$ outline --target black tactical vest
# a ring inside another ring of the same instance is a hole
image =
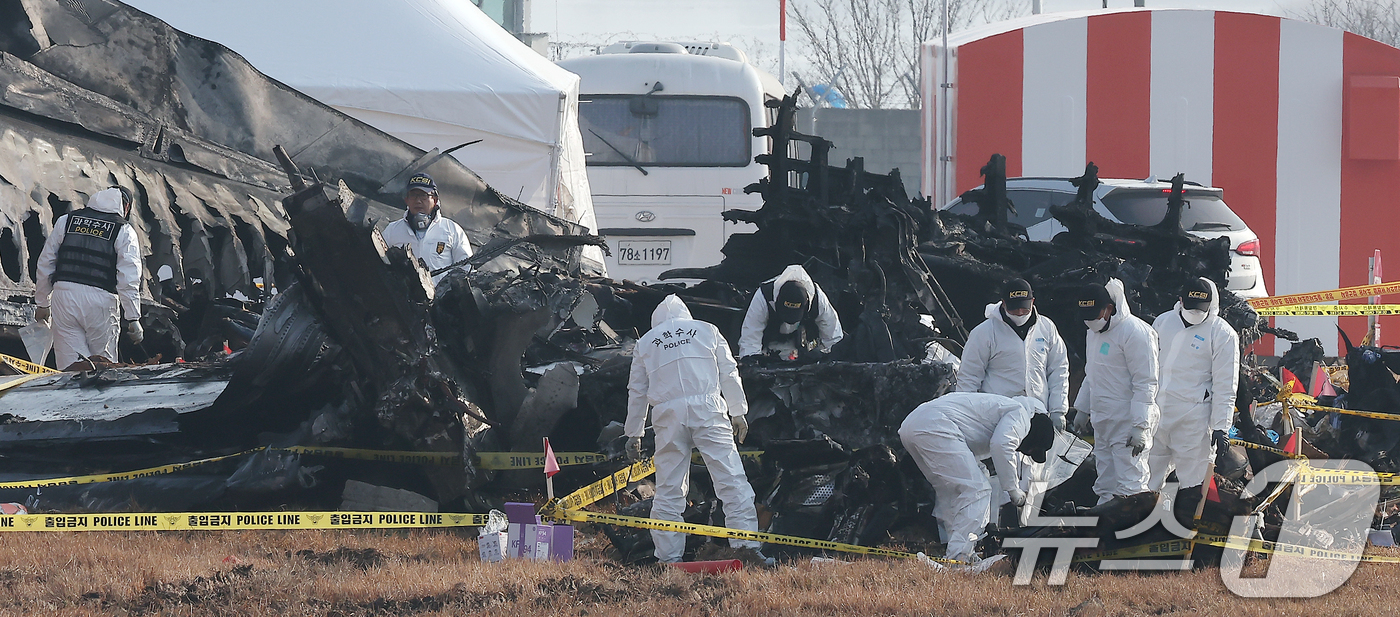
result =
[[[125,222],[121,215],[96,211],[90,208],[84,208],[68,214],[64,239],[57,252],[55,271],[52,278],[52,282],[67,281],[103,289],[111,293],[116,293],[118,255],[115,246],[117,236]]]
[[[763,349],[767,349],[768,345],[778,343],[788,343],[798,349],[812,349],[820,339],[818,326],[816,322],[817,314],[817,300],[815,295],[809,299],[807,309],[797,329],[789,333],[778,332],[782,324],[780,320],[773,318],[775,294],[774,282],[767,282],[760,287],[760,292],[768,303],[770,317],[764,331],[763,340]]]

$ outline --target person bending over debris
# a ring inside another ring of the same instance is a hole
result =
[[[412,176],[408,183],[405,198],[407,209],[405,217],[386,226],[382,235],[388,246],[409,246],[416,258],[422,259],[429,271],[437,270],[469,258],[473,255],[466,233],[457,223],[441,215],[437,188],[433,179],[428,174],[420,173]],[[449,272],[444,272],[433,277],[435,284]],[[461,268],[469,270],[470,265],[462,265]]]
[[[1069,367],[1066,346],[1053,321],[1037,313],[1034,307],[1034,295],[1029,283],[1021,279],[1014,279],[1008,284],[1001,302],[987,305],[985,313],[987,319],[970,331],[962,356],[955,389],[960,392],[980,392],[1009,396],[1027,396],[1041,401],[1057,429],[1063,429],[1068,405],[1068,389]]]
[[[756,496],[747,478],[735,443],[743,441],[749,427],[745,419],[747,404],[735,361],[723,336],[713,324],[693,319],[685,304],[676,295],[669,295],[654,310],[651,329],[636,344],[630,372],[628,412],[624,430],[628,436],[627,453],[632,460],[641,460],[641,442],[649,405],[656,439],[656,491],[651,513],[653,519],[680,521],[686,506],[692,447],[698,449],[712,478],[715,494],[722,500],[727,527],[757,532]],[[686,545],[683,533],[652,530],[656,558],[665,563],[680,562]],[[759,549],[759,542],[730,539],[730,547]]]
[[[1023,396],[1012,398],[986,393],[954,392],[922,404],[908,415],[899,429],[900,440],[935,491],[935,515],[948,533],[947,558],[969,562],[975,557],[975,545],[990,519],[990,499],[993,490],[981,460],[992,459],[1000,487],[1009,494],[1011,502],[1019,507],[1025,504],[1027,494],[1020,489],[1018,452],[1028,455],[1037,463],[1045,463],[1047,450],[1054,444],[1054,429],[1041,401]]]
[[[113,187],[98,192],[90,198],[86,207],[59,217],[38,258],[35,283],[36,321],[53,320],[54,349],[57,366],[64,369],[84,358],[100,357],[116,362],[122,314],[126,320],[125,330],[129,340],[139,345],[144,336],[140,321],[140,283],[142,275],[141,252],[134,230],[125,222],[132,206],[132,195],[125,188]]]
[[[1149,489],[1159,492],[1174,466],[1181,487],[1199,486],[1205,482],[1209,463],[1218,451],[1229,449],[1228,431],[1232,422],[1238,382],[1240,352],[1237,332],[1219,316],[1219,298],[1215,283],[1205,278],[1198,278],[1185,286],[1175,307],[1157,317],[1153,324],[1159,338],[1160,365],[1157,404],[1160,411],[1160,424],[1155,432],[1148,460],[1150,471]]]
[[[1082,293],[1078,304],[1080,315],[1087,327],[1085,376],[1076,399],[1074,429],[1083,436],[1091,425],[1094,435],[1093,451],[1098,475],[1093,486],[1100,505],[1118,496],[1130,496],[1147,490],[1149,475],[1143,452],[1151,448],[1152,430],[1157,423],[1156,394],[1158,383],[1157,336],[1152,327],[1131,314],[1121,280],[1110,279],[1107,285],[1089,284]]]
[[[842,339],[844,335],[836,312],[822,290],[810,277],[802,266],[794,264],[789,266],[778,276],[761,284],[754,296],[743,322],[739,342],[739,356],[745,358],[768,354],[789,361],[805,358],[820,358]]]

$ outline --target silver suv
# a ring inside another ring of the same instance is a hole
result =
[[[1182,226],[1188,232],[1204,239],[1212,239],[1224,236],[1230,238],[1231,266],[1226,288],[1245,299],[1268,296],[1259,256],[1261,247],[1258,237],[1224,202],[1222,189],[1188,184],[1183,191],[1187,205],[1182,214]],[[1017,211],[1009,220],[1025,227],[1032,241],[1048,241],[1066,228],[1050,215],[1049,206],[1067,204],[1076,197],[1076,189],[1067,178],[1026,177],[1007,179],[1007,193]],[[1103,179],[1095,192],[1094,208],[1098,213],[1115,222],[1137,225],[1155,225],[1164,220],[1171,184],[1150,178],[1146,180]],[[959,197],[942,208],[961,214],[976,214],[977,206],[973,203],[963,203]]]

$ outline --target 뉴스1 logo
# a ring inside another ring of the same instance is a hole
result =
[[[635,217],[637,221],[644,222],[651,222],[655,220],[656,216],[653,212],[645,210],[636,213]]]

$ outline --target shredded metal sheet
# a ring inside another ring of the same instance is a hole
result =
[[[284,145],[304,170],[365,197],[355,211],[381,226],[401,215],[402,178],[419,171],[431,172],[439,184],[445,214],[461,223],[478,247],[499,236],[577,234],[586,230],[501,195],[451,157],[417,149],[264,76],[234,52],[218,44],[181,33],[160,20],[113,0],[15,2],[0,6],[0,19],[16,26],[0,33],[0,194],[0,304],[24,303],[32,293],[38,254],[59,215],[84,206],[92,193],[115,184],[132,190],[137,202],[130,219],[145,254],[144,300],[158,303],[168,296],[185,305],[196,297],[219,298],[230,293],[256,297],[255,278],[270,286],[289,283],[288,219],[279,202],[290,184],[272,154],[273,145]],[[494,267],[543,261],[570,269],[578,267],[579,248],[542,255],[511,254]],[[30,317],[23,308],[0,312],[1,325],[20,325]]]

